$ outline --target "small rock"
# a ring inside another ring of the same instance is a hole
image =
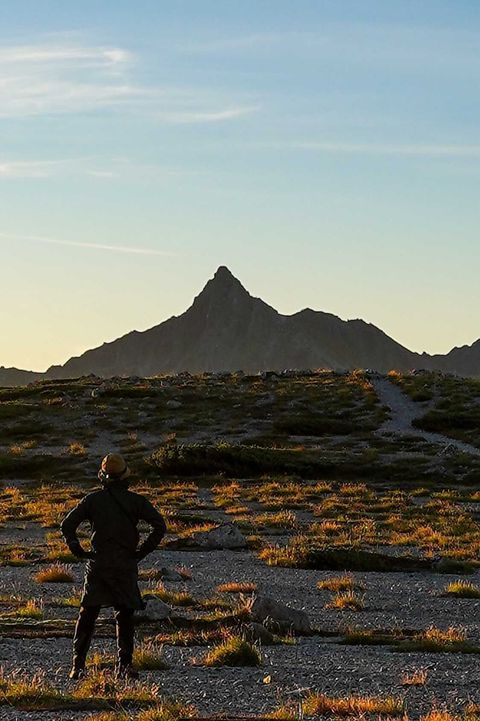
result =
[[[169,408],[174,409],[180,408],[182,405],[183,404],[179,401],[173,399],[166,402],[166,406]]]
[[[161,620],[171,617],[172,609],[165,603],[162,600],[151,594],[144,595],[144,600],[147,604],[146,609],[139,614],[145,619],[154,621]]]
[[[180,549],[229,550],[246,548],[248,544],[245,538],[236,526],[232,523],[225,523],[206,531],[200,531],[193,533],[189,536],[181,538],[177,537],[172,538],[164,544],[164,548]]]
[[[165,567],[161,567],[158,571],[161,579],[166,581],[175,582],[180,582],[185,580],[183,576],[177,571],[171,568]]]
[[[246,624],[244,628],[244,633],[247,640],[251,643],[259,642],[264,645],[273,645],[275,642],[275,637],[266,627],[259,623],[253,622],[252,623]]]
[[[299,633],[310,633],[312,629],[308,615],[304,611],[291,608],[267,596],[256,596],[253,601],[250,610],[252,618],[256,621],[263,622],[268,620],[272,620],[281,626],[291,629]]]
[[[233,549],[246,548],[247,544],[246,540],[238,528],[232,523],[224,523],[208,531],[200,531],[192,535],[190,539],[196,545],[207,548],[214,549]]]

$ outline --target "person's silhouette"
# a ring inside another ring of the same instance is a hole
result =
[[[128,490],[130,471],[122,455],[111,453],[104,458],[98,475],[103,488],[87,495],[63,520],[61,529],[70,550],[77,557],[87,559],[83,594],[73,642],[73,665],[69,677],[76,680],[84,673],[87,654],[101,607],[114,607],[115,613],[118,654],[117,674],[121,676],[137,677],[132,665],[134,642],[134,611],[145,607],[138,586],[138,561],[157,548],[166,531],[166,526],[163,517],[145,497]],[[77,536],[77,528],[84,520],[90,523],[92,552],[83,550]],[[139,521],[144,521],[152,527],[151,533],[138,548],[139,534],[137,528]]]

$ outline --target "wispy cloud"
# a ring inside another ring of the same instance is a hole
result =
[[[4,178],[8,179],[13,178],[45,178],[50,177],[64,165],[65,161],[34,161],[0,161],[0,179]]]
[[[465,158],[480,157],[480,145],[433,144],[368,144],[328,142],[305,141],[274,145],[275,147],[314,151],[322,153],[391,156],[416,156],[439,157],[461,157]]]
[[[86,176],[102,181],[115,180],[136,180],[148,178],[163,179],[169,180],[175,177],[187,177],[205,175],[206,171],[188,167],[179,167],[163,165],[152,163],[142,163],[127,157],[102,157],[89,156],[80,158],[48,159],[10,160],[0,158],[0,180],[5,182],[17,179],[28,179],[37,180],[79,177]]]
[[[22,242],[59,245],[62,246],[82,248],[89,250],[108,251],[117,253],[156,256],[173,256],[178,255],[174,252],[151,248],[147,248],[132,246],[122,246],[100,243],[94,243],[61,239],[34,235],[27,235],[6,233],[0,232],[0,240],[15,242]]]
[[[314,58],[318,61],[328,59],[340,63],[343,69],[347,61],[361,65],[383,62],[395,67],[399,62],[403,67],[413,68],[418,72],[418,63],[428,64],[429,69],[461,66],[466,70],[478,72],[477,32],[475,28],[436,27],[429,23],[409,24],[382,22],[377,19],[373,22],[350,21],[346,19],[326,21],[319,27],[310,29],[249,33],[244,35],[210,34],[194,42],[177,41],[179,50],[191,55],[241,55],[247,53],[251,57],[253,53],[263,56],[287,55],[292,62],[297,58]]]
[[[47,63],[70,62],[85,65],[94,65],[98,67],[102,67],[129,63],[134,59],[134,55],[127,50],[116,47],[94,47],[51,45],[39,45],[35,44],[0,48],[0,65],[4,65],[16,63]]]
[[[0,47],[0,118],[86,113],[109,110],[143,113],[162,122],[177,123],[195,123],[224,122],[252,113],[255,108],[204,88],[149,85],[142,82],[140,70],[141,62],[132,52],[122,47],[93,46],[76,42],[67,34],[63,43],[58,40],[32,44]]]
[[[173,112],[161,113],[157,115],[158,119],[165,122],[178,124],[205,123],[216,123],[239,118],[246,115],[249,115],[259,110],[259,106],[246,106],[214,111],[195,111]]]

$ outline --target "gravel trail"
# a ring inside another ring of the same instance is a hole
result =
[[[403,435],[414,435],[436,445],[441,445],[445,448],[449,447],[476,456],[480,456],[480,449],[467,443],[436,433],[427,432],[412,425],[412,421],[423,414],[425,409],[421,408],[396,386],[385,378],[373,378],[372,383],[381,403],[390,408],[390,417],[380,428],[380,433],[388,432]]]

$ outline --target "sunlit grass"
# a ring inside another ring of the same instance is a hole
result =
[[[59,564],[55,564],[47,568],[39,570],[34,576],[36,583],[70,583],[74,582],[75,578],[73,574],[66,566]]]
[[[460,581],[451,582],[445,589],[443,595],[448,596],[453,596],[461,598],[474,599],[480,599],[480,587],[470,582],[464,581]]]
[[[260,666],[262,663],[262,656],[257,646],[249,642],[242,635],[230,635],[221,643],[214,647],[203,656],[201,663],[206,666]]]
[[[342,610],[359,611],[363,610],[365,606],[363,597],[358,596],[352,588],[351,590],[341,591],[335,594],[331,600],[326,604],[325,608],[330,609]]]

